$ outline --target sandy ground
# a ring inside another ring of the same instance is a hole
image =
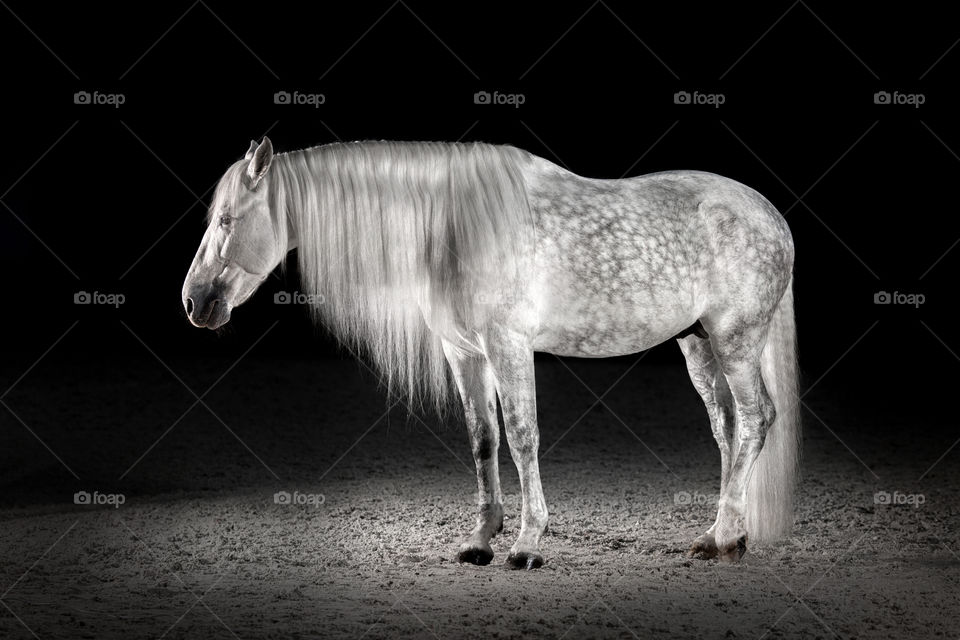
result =
[[[825,383],[807,399],[819,419],[807,414],[804,469],[795,534],[776,547],[754,548],[735,567],[683,558],[688,543],[712,521],[719,461],[701,404],[679,367],[639,364],[599,406],[569,428],[596,400],[557,360],[538,363],[543,479],[552,521],[542,544],[547,564],[533,572],[509,571],[502,563],[518,527],[518,478],[504,446],[501,450],[507,517],[491,566],[476,567],[455,562],[457,542],[473,522],[474,478],[466,437],[461,427],[406,419],[401,410],[384,417],[384,399],[353,362],[273,362],[249,357],[203,399],[168,434],[150,448],[196,399],[154,360],[132,360],[123,365],[44,362],[4,400],[80,479],[76,479],[9,413],[1,414],[0,638],[39,638],[582,637],[758,638],[763,637],[957,637],[960,591],[956,450],[918,482],[956,434],[902,444],[896,434],[907,427],[892,413],[869,417],[851,410]],[[599,395],[630,365],[625,361],[567,363]],[[198,365],[173,359],[169,364],[200,394],[231,364],[215,360]],[[73,505],[74,491],[124,494],[121,507]],[[288,492],[323,504],[274,504],[276,491]],[[899,495],[916,504],[875,505],[877,490]],[[678,492],[691,494],[693,504],[677,504]]]

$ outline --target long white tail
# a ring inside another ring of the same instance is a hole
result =
[[[793,300],[793,283],[792,278],[780,301],[770,325],[767,341],[762,353],[761,371],[764,382],[776,408],[776,420],[766,435],[765,443],[756,461],[747,485],[747,499],[745,511],[746,527],[751,540],[770,543],[790,534],[794,520],[794,494],[798,476],[801,433],[798,387],[799,383],[796,349],[796,335]]]

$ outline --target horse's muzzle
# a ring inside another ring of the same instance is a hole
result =
[[[189,290],[191,291],[183,297],[183,303],[188,319],[194,326],[203,328],[216,329],[227,323],[230,318],[230,309],[218,290],[211,287],[200,287]]]

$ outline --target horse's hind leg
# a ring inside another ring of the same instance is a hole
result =
[[[487,356],[494,370],[498,392],[504,416],[505,429],[511,453],[518,470],[522,495],[521,528],[519,536],[511,548],[507,563],[514,568],[536,569],[544,563],[539,547],[539,541],[547,526],[548,514],[540,479],[538,459],[539,433],[537,421],[534,365],[534,354],[531,346],[522,335],[507,331],[491,332],[487,340]]]
[[[467,538],[460,546],[458,554],[459,561],[482,565],[488,564],[494,556],[489,540],[503,527],[503,509],[498,466],[499,430],[496,408],[496,393],[492,368],[483,356],[457,353],[451,344],[444,342],[444,351],[462,400],[473,455],[477,471],[479,512],[476,525]]]
[[[721,461],[721,494],[726,487],[730,471],[735,422],[733,400],[724,375],[714,354],[709,340],[693,334],[677,340],[685,357],[687,369],[692,383],[704,402],[710,422],[712,431],[720,451]],[[688,553],[693,557],[716,557],[717,551],[714,535],[715,525],[711,527],[694,541]]]
[[[712,528],[718,554],[721,560],[737,561],[746,550],[747,533],[744,516],[747,497],[747,484],[752,469],[763,446],[768,429],[773,425],[776,415],[774,404],[763,381],[761,370],[761,356],[767,333],[769,317],[749,324],[735,321],[719,322],[720,329],[711,332],[712,346],[728,385],[735,409],[736,424],[731,449],[730,468],[719,501],[717,519]]]
[[[703,400],[710,420],[712,432],[719,448],[721,456],[721,491],[726,485],[730,467],[730,454],[734,431],[733,401],[726,381],[708,339],[692,335],[677,340],[685,357],[688,373],[695,388]]]

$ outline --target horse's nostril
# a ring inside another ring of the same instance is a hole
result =
[[[192,299],[188,297],[186,301],[186,311],[188,315],[188,316],[192,314],[194,307],[194,303]]]

